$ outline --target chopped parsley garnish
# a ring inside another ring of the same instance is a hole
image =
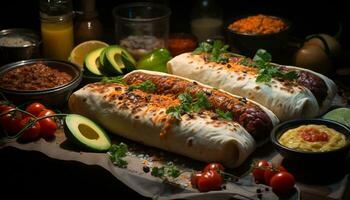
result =
[[[130,85],[128,89],[130,91],[137,89],[141,90],[145,92],[154,92],[157,88],[155,84],[150,80],[147,80],[138,85]]]
[[[232,112],[229,111],[225,112],[219,109],[215,109],[215,111],[219,118],[222,118],[227,120],[231,120],[233,119],[233,115]]]
[[[166,113],[170,115],[179,120],[181,120],[181,116],[186,113],[193,112],[197,112],[201,110],[202,109],[207,109],[211,107],[211,105],[204,92],[202,91],[198,93],[197,92],[195,100],[193,99],[191,95],[186,93],[178,95],[178,99],[180,99],[181,103],[180,105],[170,107],[170,108],[166,110]]]
[[[102,77],[102,78],[101,82],[106,83],[116,83],[125,84],[123,77],[124,76],[118,76],[116,77]]]
[[[126,168],[128,163],[127,161],[123,159],[128,151],[128,146],[126,144],[122,143],[118,144],[120,145],[113,144],[110,148],[108,153],[109,153],[111,161],[117,166],[122,168]]]
[[[179,169],[175,166],[172,164],[170,165],[168,165],[160,167],[153,167],[151,173],[151,175],[157,177],[162,178],[168,176],[168,177],[177,178],[181,173]]]
[[[213,44],[212,44],[205,42],[200,43],[198,48],[197,48],[193,51],[193,55],[194,54],[208,53],[209,55],[208,60],[211,61],[215,62],[224,63],[228,62],[228,58],[229,58],[226,54],[228,53],[227,48],[228,50],[229,46],[224,44],[223,42],[219,40],[215,40]]]

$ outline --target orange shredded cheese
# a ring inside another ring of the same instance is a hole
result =
[[[230,29],[237,32],[249,34],[267,34],[276,33],[281,31],[285,29],[287,26],[281,19],[273,16],[269,16],[260,14],[259,15],[251,16],[236,21],[229,25],[229,29]]]

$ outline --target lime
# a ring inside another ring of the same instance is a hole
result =
[[[170,53],[167,49],[163,48],[158,48],[160,49],[156,49],[149,53],[143,56],[138,62],[136,66],[137,69],[144,69],[154,71],[167,72],[166,63],[172,58]]]
[[[82,68],[83,68],[86,55],[92,51],[100,48],[110,46],[106,43],[101,41],[95,40],[91,40],[89,41],[88,41],[81,43],[74,48],[71,52],[68,60],[71,62],[76,64]]]
[[[348,108],[338,108],[333,110],[332,110],[325,114],[322,118],[327,119],[333,120],[348,126],[349,128],[350,126],[350,109]]]

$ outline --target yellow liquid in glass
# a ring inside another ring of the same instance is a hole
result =
[[[53,23],[42,22],[41,25],[41,31],[42,35],[43,47],[44,56],[48,58],[63,60],[67,60],[71,51],[72,50],[74,46],[73,31],[73,24],[72,20],[67,22],[63,22]]]

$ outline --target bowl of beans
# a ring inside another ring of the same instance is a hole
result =
[[[82,73],[79,67],[72,63],[65,61],[46,59],[31,59],[27,60],[19,61],[0,66],[0,91],[5,98],[15,103],[20,103],[34,101],[38,101],[54,107],[64,105],[72,92],[80,83],[82,79]]]
[[[259,15],[254,15],[242,17],[238,18],[228,25],[226,30],[227,34],[227,39],[231,47],[236,50],[243,55],[251,57],[255,54],[258,49],[264,49],[272,53],[272,54],[279,53],[281,49],[285,48],[288,40],[288,33],[291,26],[290,22],[285,19],[281,17],[273,16],[269,15],[257,14]]]

